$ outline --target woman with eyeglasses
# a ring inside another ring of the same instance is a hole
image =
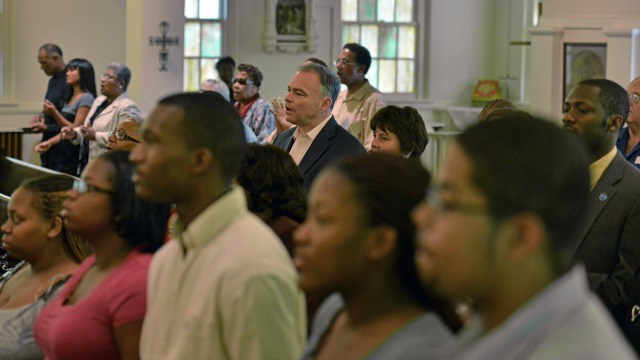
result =
[[[140,133],[139,135],[140,124],[135,121],[126,119],[122,121],[117,125],[116,129],[108,133],[108,140],[106,150],[111,151],[120,150],[129,152],[132,151],[136,144],[140,143]]]
[[[87,243],[71,232],[64,225],[60,213],[67,191],[72,187],[73,178],[63,175],[46,175],[25,180],[13,193],[7,207],[7,219],[1,226],[3,247],[11,256],[20,260],[17,265],[0,277],[0,359],[40,359],[44,356],[34,341],[33,327],[36,317],[45,305],[59,293],[63,285],[77,269],[80,262],[90,254],[90,249]]]
[[[295,233],[294,263],[299,273],[299,285],[305,292],[313,294],[332,293],[317,310],[303,359],[435,359],[452,338],[450,331],[434,313],[440,304],[425,293],[419,282],[414,262],[414,227],[410,220],[410,212],[424,197],[431,176],[417,162],[409,161],[387,154],[371,154],[348,158],[325,169],[316,179],[310,192],[308,216]]]
[[[42,110],[45,114],[51,116],[56,122],[58,126],[63,127],[75,128],[83,124],[87,116],[96,96],[96,90],[94,70],[92,64],[88,61],[84,59],[73,59],[67,64],[66,81],[70,90],[67,97],[63,101],[63,108],[58,112],[56,105],[46,99]],[[61,135],[59,134],[45,141],[42,142],[36,146],[35,150],[40,153],[46,152],[53,146],[57,146],[61,153],[64,157],[58,170],[77,176],[78,174],[79,146],[66,142],[61,142]]]
[[[48,359],[138,359],[139,336],[146,307],[146,286],[148,269],[152,253],[162,245],[166,230],[169,208],[169,204],[151,204],[136,197],[135,186],[131,180],[133,165],[128,159],[128,152],[112,151],[101,155],[87,166],[81,180],[77,180],[63,205],[62,215],[66,227],[86,238],[96,253],[84,261],[59,296],[43,309],[34,326],[36,341]]]
[[[61,129],[62,137],[70,140],[75,144],[82,144],[80,155],[80,171],[84,168],[87,162],[93,160],[106,151],[108,133],[116,128],[117,124],[126,119],[141,122],[141,116],[139,108],[128,96],[126,92],[131,76],[131,71],[125,65],[118,63],[113,63],[107,66],[106,72],[102,75],[100,85],[101,96],[95,100],[83,125],[75,128],[65,127]]]

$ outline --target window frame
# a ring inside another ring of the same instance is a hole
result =
[[[342,0],[338,10],[339,36],[340,42],[343,42],[343,35],[344,27],[348,25],[375,25],[379,27],[388,26],[397,26],[410,25],[416,27],[414,65],[414,91],[410,93],[391,92],[383,92],[384,96],[387,103],[395,101],[420,100],[424,99],[426,94],[425,90],[427,74],[425,72],[426,29],[428,25],[427,20],[427,6],[426,1],[417,0],[413,0],[413,20],[409,22],[388,22],[375,20],[357,21],[342,21]],[[378,56],[374,57],[372,55],[372,59],[379,60],[391,59],[396,60],[407,60],[398,56],[392,58],[383,58]],[[342,49],[343,43],[337,51],[333,58],[337,58]]]
[[[183,39],[186,39],[185,32],[188,23],[198,23],[200,30],[200,50],[198,56],[186,56],[183,49],[183,82],[182,87],[184,91],[197,91],[202,81],[207,80],[202,78],[202,59],[218,60],[222,57],[227,56],[228,31],[227,31],[229,24],[229,0],[220,0],[220,17],[216,19],[202,18],[198,17],[190,18],[184,14],[184,20]],[[214,24],[220,24],[221,32],[221,43],[220,56],[214,57],[202,56],[202,45],[203,24]],[[187,61],[198,59],[198,81],[196,85],[197,89],[189,89],[187,86],[187,78],[186,73],[187,65]],[[216,71],[213,78],[219,79]],[[198,0],[198,4],[202,1],[207,1],[205,0]],[[185,9],[187,5],[185,1],[185,5]]]

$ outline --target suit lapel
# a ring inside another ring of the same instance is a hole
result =
[[[294,142],[293,131],[290,136],[285,140],[284,145],[285,145],[284,147],[288,154],[290,152]]]
[[[334,118],[332,117],[316,137],[300,162],[299,167],[302,173],[305,174],[322,155],[331,144],[331,140],[335,134],[336,128],[338,126]]]
[[[589,204],[582,231],[577,239],[580,239],[580,246],[582,244],[593,225],[602,211],[617,192],[616,187],[622,178],[626,161],[618,152],[616,155],[609,166],[605,170],[601,177],[589,194]]]

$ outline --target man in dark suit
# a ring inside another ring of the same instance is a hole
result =
[[[300,66],[297,72],[290,81],[285,99],[285,106],[286,120],[296,126],[280,134],[274,141],[274,145],[287,151],[298,165],[303,175],[306,188],[309,189],[313,180],[323,168],[334,160],[357,153],[366,152],[363,146],[356,138],[343,128],[339,126],[331,114],[331,110],[339,92],[340,80],[328,68],[317,64],[312,63]]]
[[[616,137],[629,112],[629,100],[626,90],[612,81],[602,79],[584,80],[573,88],[564,102],[564,128],[577,134],[586,144],[591,155],[591,163],[589,167],[591,178],[590,200],[587,211],[586,221],[579,233],[577,248],[573,256],[574,261],[583,263],[588,273],[590,286],[602,299],[623,329],[630,316],[628,312],[630,302],[629,289],[633,282],[634,273],[640,265],[640,172],[619,153],[615,146]]]

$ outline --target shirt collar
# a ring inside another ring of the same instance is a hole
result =
[[[299,126],[295,129],[293,137],[297,140],[300,135],[306,135],[310,137],[313,142],[319,133],[324,127],[328,122],[331,119],[332,115],[329,115],[328,117],[310,131],[308,133],[304,133]]]
[[[599,180],[606,169],[614,159],[618,149],[614,146],[608,153],[599,159],[595,161],[589,165],[590,181],[590,189],[593,189]]]
[[[246,204],[246,199],[243,190],[238,186],[234,186],[233,189],[211,204],[202,212],[185,228],[177,215],[171,230],[172,237],[179,241],[186,250],[193,249],[206,245],[217,237],[232,222],[237,218],[248,212]]]
[[[369,80],[365,79],[365,83],[354,93],[349,96],[346,97],[346,100],[356,100],[361,101],[368,97],[370,93],[374,92],[376,90],[370,85]]]

